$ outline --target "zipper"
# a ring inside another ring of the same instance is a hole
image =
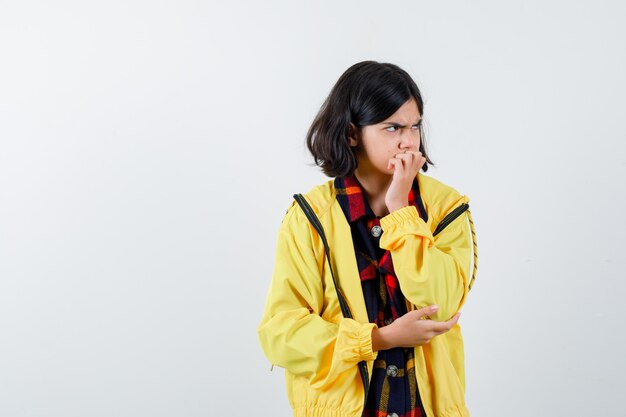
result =
[[[320,221],[319,220],[312,209],[301,194],[294,194],[294,197],[301,207],[303,211],[319,235],[324,246],[327,260],[335,288],[337,292],[338,300],[343,316],[347,318],[353,318],[347,302],[342,294],[333,270],[330,257],[330,251],[327,240]]]
[[[363,381],[364,391],[364,408],[366,407],[369,390],[370,381],[369,380],[369,374],[366,362],[361,361],[363,362],[359,362],[359,367],[360,367],[362,371],[360,373]]]
[[[469,204],[463,203],[447,215],[444,218],[439,224],[433,233],[433,236],[437,235],[440,232],[448,225],[464,212],[469,209]]]

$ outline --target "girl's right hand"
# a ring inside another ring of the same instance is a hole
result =
[[[438,307],[434,305],[411,311],[402,316],[389,325],[379,328],[375,328],[372,332],[372,350],[374,351],[390,349],[394,347],[412,347],[428,343],[433,337],[444,333],[448,331],[457,323],[461,313],[459,312],[446,322],[439,322],[428,319],[420,319],[436,312]]]

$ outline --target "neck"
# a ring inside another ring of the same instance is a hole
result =
[[[357,179],[361,185],[365,196],[370,206],[376,215],[383,216],[389,213],[388,209],[385,202],[385,197],[392,180],[392,176],[370,171],[368,172],[357,168],[354,173]]]

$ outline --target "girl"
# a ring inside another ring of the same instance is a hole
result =
[[[294,416],[335,417],[453,417],[470,416],[464,400],[465,383],[463,341],[458,319],[473,280],[476,269],[473,230],[467,196],[423,173],[432,162],[427,155],[422,132],[423,102],[418,87],[406,72],[394,64],[365,61],[353,65],[338,79],[307,133],[307,145],[316,163],[331,179],[310,189],[304,196],[323,227],[331,254],[327,258],[323,241],[297,202],[292,202],[279,228],[273,275],[258,333],[266,358],[285,369],[287,392]],[[343,316],[338,297],[340,291],[352,313],[352,318]],[[337,282],[336,290],[331,267]]]

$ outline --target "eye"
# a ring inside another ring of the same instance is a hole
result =
[[[396,126],[390,126],[384,129],[386,130],[393,133],[394,132],[398,131],[397,130],[393,130],[393,131],[387,129],[398,129],[398,127]]]

